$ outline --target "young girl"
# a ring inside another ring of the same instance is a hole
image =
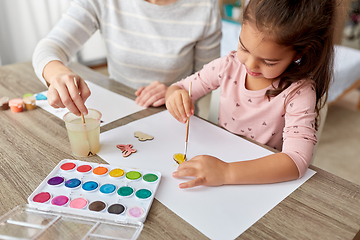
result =
[[[173,175],[175,177],[194,176],[192,180],[180,184],[180,188],[187,188],[200,185],[215,186],[227,184],[258,184],[279,182],[292,180],[302,177],[310,164],[314,146],[317,142],[316,134],[319,111],[323,105],[332,75],[333,51],[333,32],[335,0],[276,0],[272,1],[250,0],[244,11],[242,27],[237,51],[230,52],[227,56],[213,61],[205,66],[198,72],[169,87],[166,94],[166,106],[170,113],[179,121],[184,123],[195,112],[192,101],[221,86],[219,115],[218,124],[234,134],[242,135],[278,150],[281,152],[257,159],[246,161],[227,163],[215,157],[207,155],[196,156],[180,165]],[[189,82],[192,82],[192,93],[191,100],[188,95]]]

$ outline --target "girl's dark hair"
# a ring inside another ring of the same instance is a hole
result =
[[[266,96],[271,97],[277,95],[293,83],[302,79],[311,79],[315,81],[316,97],[316,111],[317,115],[315,125],[317,130],[319,111],[324,105],[327,98],[329,85],[332,79],[333,71],[334,47],[334,36],[335,0],[250,0],[243,13],[243,24],[253,24],[260,31],[271,40],[280,45],[287,46],[293,46],[300,60],[292,63],[288,67],[279,77],[281,81],[277,89],[266,91]]]

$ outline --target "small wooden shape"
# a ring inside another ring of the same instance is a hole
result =
[[[134,153],[138,150],[131,148],[134,146],[131,144],[126,144],[128,145],[122,144],[120,144],[115,147],[119,148],[122,152],[124,157],[127,157],[133,153]]]
[[[139,132],[141,131],[136,131],[134,134],[134,136],[140,140],[141,141],[151,140],[155,138],[154,137],[145,133]]]
[[[175,162],[179,164],[179,165],[185,161],[187,160],[185,159],[183,154],[181,153],[177,153],[173,155],[173,160],[174,158]]]

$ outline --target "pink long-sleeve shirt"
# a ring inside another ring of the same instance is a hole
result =
[[[231,132],[244,136],[283,152],[289,156],[297,166],[300,178],[304,175],[311,161],[314,147],[317,141],[315,126],[315,114],[316,94],[313,82],[307,79],[301,80],[293,84],[278,95],[269,99],[265,96],[265,92],[269,89],[274,89],[271,85],[264,89],[256,91],[247,90],[245,87],[246,71],[245,66],[238,60],[236,51],[232,51],[226,56],[215,60],[204,66],[203,69],[175,84],[188,91],[189,82],[192,81],[192,100],[194,101],[207,93],[220,87],[221,88],[218,124]],[[274,86],[278,86],[280,80],[274,81]]]

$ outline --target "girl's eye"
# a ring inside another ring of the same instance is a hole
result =
[[[276,65],[276,63],[268,63],[267,61],[263,61],[264,64],[269,67]]]
[[[239,49],[244,52],[248,52],[243,46],[239,45]]]

